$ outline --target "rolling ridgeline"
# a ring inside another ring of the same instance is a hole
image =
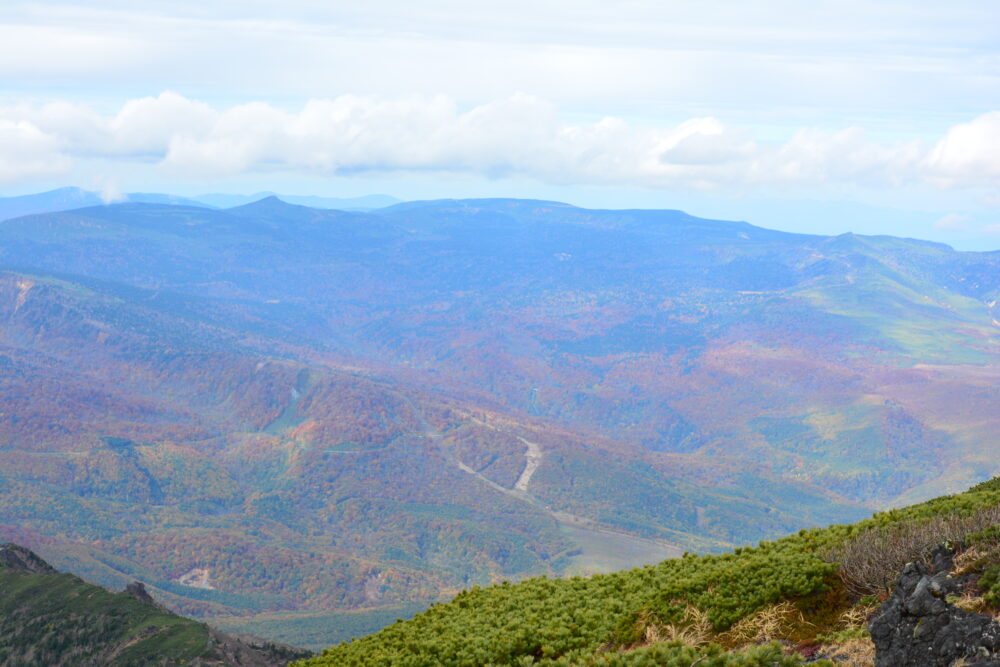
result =
[[[35,215],[0,221],[0,538],[27,546],[58,567],[118,590],[137,578],[169,609],[312,649],[364,634],[469,587],[539,575],[562,576],[625,568],[691,552],[719,551],[959,490],[1000,472],[993,452],[1000,421],[999,253],[961,253],[935,243],[886,237],[794,235],[669,211],[593,211],[551,202],[504,200],[412,202],[364,213],[311,209],[272,198],[227,210],[133,202]],[[644,607],[634,599],[549,657],[614,640],[611,624]],[[814,553],[804,558],[803,580],[779,595],[813,595],[833,571]],[[524,587],[597,587],[609,579],[536,580]],[[777,600],[771,594],[738,614],[751,615]],[[678,619],[650,606],[666,627]],[[718,632],[736,617],[710,618]]]

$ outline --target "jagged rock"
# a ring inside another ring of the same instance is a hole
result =
[[[156,605],[155,601],[149,594],[145,588],[144,584],[138,581],[136,581],[126,586],[125,593],[138,600],[152,605]]]
[[[892,596],[881,606],[868,626],[876,649],[876,667],[947,667],[962,658],[979,667],[1000,666],[1000,624],[989,616],[960,609],[946,601],[947,595],[957,593],[961,585],[959,580],[946,573],[952,567],[951,554],[943,554],[939,552],[933,556],[931,569],[916,563],[909,563],[901,573]]]
[[[954,569],[954,560],[955,550],[945,545],[939,545],[931,555],[931,559],[930,571],[933,573],[944,573],[949,572]]]
[[[53,574],[57,571],[30,550],[19,545],[11,543],[0,544],[0,566],[9,568],[13,570],[38,574]]]

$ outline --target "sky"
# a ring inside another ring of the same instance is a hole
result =
[[[381,192],[403,199],[494,196],[543,198],[605,208],[679,208],[699,216],[746,220],[765,227],[817,233],[884,233],[943,241],[963,249],[1000,249],[1000,5],[994,2],[782,2],[653,2],[626,0],[395,1],[225,0],[26,2],[7,0],[0,7],[0,197],[71,185],[102,191],[111,201],[122,192],[277,192],[347,197]]]

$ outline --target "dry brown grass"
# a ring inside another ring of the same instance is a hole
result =
[[[770,641],[787,637],[794,627],[800,627],[807,624],[800,610],[790,601],[786,601],[763,608],[756,613],[739,621],[719,637],[726,643],[735,646]]]
[[[664,623],[654,614],[647,612],[641,613],[636,623],[641,630],[642,640],[634,644],[619,648],[625,650],[631,650],[639,647],[662,642],[679,642],[689,646],[697,647],[706,644],[711,640],[715,633],[706,613],[691,605],[687,605],[680,620],[674,623]],[[601,651],[613,649],[612,643],[601,647]]]
[[[993,550],[976,546],[963,551],[955,557],[954,562],[956,575],[963,575],[977,570],[984,559],[988,558]]]
[[[1000,523],[1000,506],[994,506],[969,515],[954,514],[892,526],[873,527],[862,532],[826,554],[827,561],[839,563],[838,574],[850,594],[857,597],[874,594],[883,594],[890,591],[903,567],[910,562],[927,563],[936,547],[946,542],[961,542],[969,535]]]
[[[955,566],[954,573],[959,576],[975,572],[980,572],[986,567],[1000,562],[1000,544],[994,543],[980,543],[959,553],[954,560]]]
[[[878,604],[866,605],[862,605],[858,604],[847,609],[838,617],[838,628],[844,630],[854,628],[866,628],[868,619],[874,611],[878,608]]]
[[[649,644],[660,642],[672,642],[676,641],[691,646],[700,646],[708,643],[713,633],[712,626],[706,613],[688,604],[685,609],[682,619],[676,623],[665,624],[654,621],[647,623],[644,634],[644,643]]]
[[[982,613],[986,610],[987,605],[982,596],[967,593],[955,600],[951,602],[957,607],[964,610],[973,612]]]
[[[823,656],[832,659],[840,667],[873,667],[875,663],[875,647],[872,641],[866,637],[862,639],[854,639],[834,645],[824,645]]]

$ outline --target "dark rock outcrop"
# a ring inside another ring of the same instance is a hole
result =
[[[125,591],[126,594],[140,601],[151,605],[155,605],[157,604],[147,591],[143,583],[136,581],[127,585]]]
[[[5,567],[16,571],[37,574],[53,574],[57,571],[30,550],[14,543],[6,543],[0,546],[0,567]]]
[[[903,570],[892,595],[879,609],[877,615],[870,621],[869,629],[876,648],[876,667],[948,667],[961,658],[979,667],[1000,666],[1000,623],[986,615],[963,610],[947,602],[946,596],[959,593],[962,581],[947,574],[952,567],[950,553],[940,550],[933,556],[931,568],[910,562]]]

